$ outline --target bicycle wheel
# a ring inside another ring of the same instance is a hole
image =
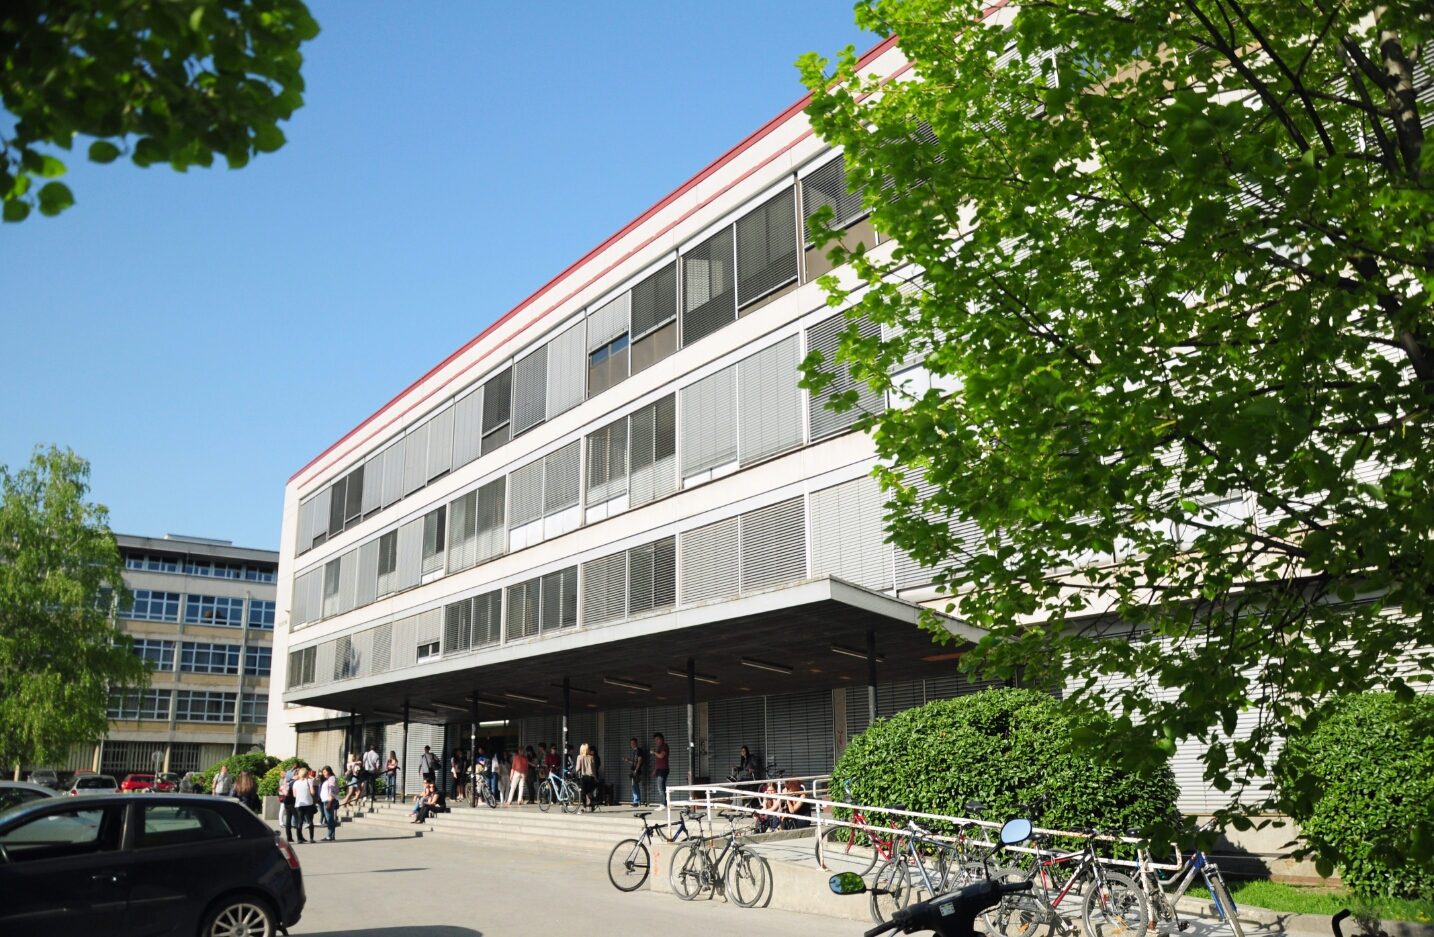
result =
[[[858,829],[832,825],[823,830],[815,845],[816,855],[819,865],[833,873],[852,872],[865,876],[876,864],[877,852],[867,836]]]
[[[538,805],[541,811],[547,812],[552,805],[553,795],[552,788],[549,783],[545,782],[538,787],[537,798]]]
[[[1209,888],[1218,910],[1224,918],[1236,937],[1244,937],[1242,926],[1238,918],[1237,908],[1230,896],[1225,882],[1217,869],[1212,869],[1206,877]]]
[[[766,892],[769,875],[769,868],[762,857],[744,848],[738,847],[728,862],[722,876],[725,894],[740,908],[750,908],[757,904]]]
[[[696,843],[687,843],[673,851],[669,865],[670,871],[670,883],[675,894],[683,900],[690,901],[698,897],[709,888],[712,882],[712,876],[709,871],[710,862],[705,851]]]
[[[496,794],[488,784],[485,783],[480,786],[482,798],[488,807],[496,809],[498,806],[498,799]]]
[[[912,891],[909,874],[904,857],[898,856],[884,863],[877,873],[870,890],[870,912],[875,924],[884,924],[890,921],[895,912],[905,907],[910,901]]]
[[[565,813],[572,814],[576,814],[581,808],[581,792],[572,784],[568,782],[564,784],[562,794],[562,808]]]
[[[1092,882],[1085,895],[1082,905],[1082,918],[1088,937],[1143,937],[1150,923],[1148,902],[1145,895],[1132,880],[1120,873],[1102,871],[1102,882]]]
[[[645,883],[650,871],[651,863],[649,852],[641,841],[634,839],[627,839],[618,843],[610,854],[608,864],[608,874],[611,882],[619,891],[630,892],[635,890]]]
[[[1003,896],[997,906],[986,911],[984,915],[987,933],[996,937],[1048,937],[1064,930],[1055,911],[1049,904],[1042,891],[1037,888],[1026,892],[1018,892]],[[1028,872],[1015,868],[1007,867],[991,870],[991,880],[1000,883],[1013,883],[1029,880]]]

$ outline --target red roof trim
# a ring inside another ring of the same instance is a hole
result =
[[[787,120],[807,106],[812,96],[808,93],[719,157],[661,200],[592,249],[547,282],[473,338],[399,393],[370,416],[324,450],[289,478],[291,483],[373,422],[377,417],[440,371],[510,319],[534,303],[572,273],[660,211],[704,181]],[[810,129],[785,147],[684,215],[615,261],[573,290],[554,305],[560,304],[707,204],[811,134]],[[485,355],[377,428],[383,430],[484,359]],[[858,67],[864,66],[896,44],[897,36],[893,35],[874,46],[859,59]]]

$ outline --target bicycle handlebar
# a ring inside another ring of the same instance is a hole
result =
[[[898,930],[908,934],[920,930],[930,930],[943,937],[973,934],[975,917],[986,909],[999,903],[1000,896],[1032,889],[1033,883],[1028,880],[1013,883],[980,882],[952,894],[939,896],[896,911],[891,920],[865,932],[864,937],[877,937],[889,931]]]

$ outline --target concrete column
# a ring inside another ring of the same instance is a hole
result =
[[[405,699],[403,710],[403,724],[402,743],[400,761],[400,778],[399,782],[400,796],[406,798],[407,758],[409,737],[410,709],[409,701]]]
[[[470,806],[477,807],[477,784],[481,783],[476,768],[476,738],[479,720],[478,705],[478,691],[474,687],[470,699],[470,712],[471,724],[470,743],[468,755],[469,765],[474,768],[474,783],[469,785],[469,796]]]
[[[568,748],[569,738],[570,708],[570,678],[564,676],[562,686],[563,699],[562,701],[563,707],[560,755],[560,766],[564,765]]]
[[[170,765],[172,753],[172,742],[166,742],[164,750],[164,755],[162,772],[168,773],[170,770]]]
[[[877,667],[876,638],[874,630],[869,630],[866,635],[867,643],[868,687],[869,725],[875,722],[877,718]]]
[[[694,784],[696,773],[696,746],[695,719],[696,715],[695,682],[695,659],[688,658],[687,663],[687,731],[689,754],[688,785]]]

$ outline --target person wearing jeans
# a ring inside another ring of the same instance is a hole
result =
[[[642,785],[645,774],[647,755],[646,750],[640,747],[637,739],[633,736],[630,740],[631,757],[623,760],[631,765],[630,774],[633,806],[642,806]]]
[[[339,804],[337,792],[337,779],[331,767],[325,766],[321,772],[323,780],[320,786],[319,804],[327,831],[326,841],[335,841],[335,835],[339,822],[338,816]]]
[[[397,795],[397,779],[399,764],[395,751],[391,751],[385,765],[385,776],[386,792],[390,803],[395,803]]]
[[[653,734],[654,746],[652,752],[654,765],[653,774],[656,784],[656,803],[660,806],[665,806],[667,802],[667,783],[670,771],[669,764],[669,748],[661,732]]]

